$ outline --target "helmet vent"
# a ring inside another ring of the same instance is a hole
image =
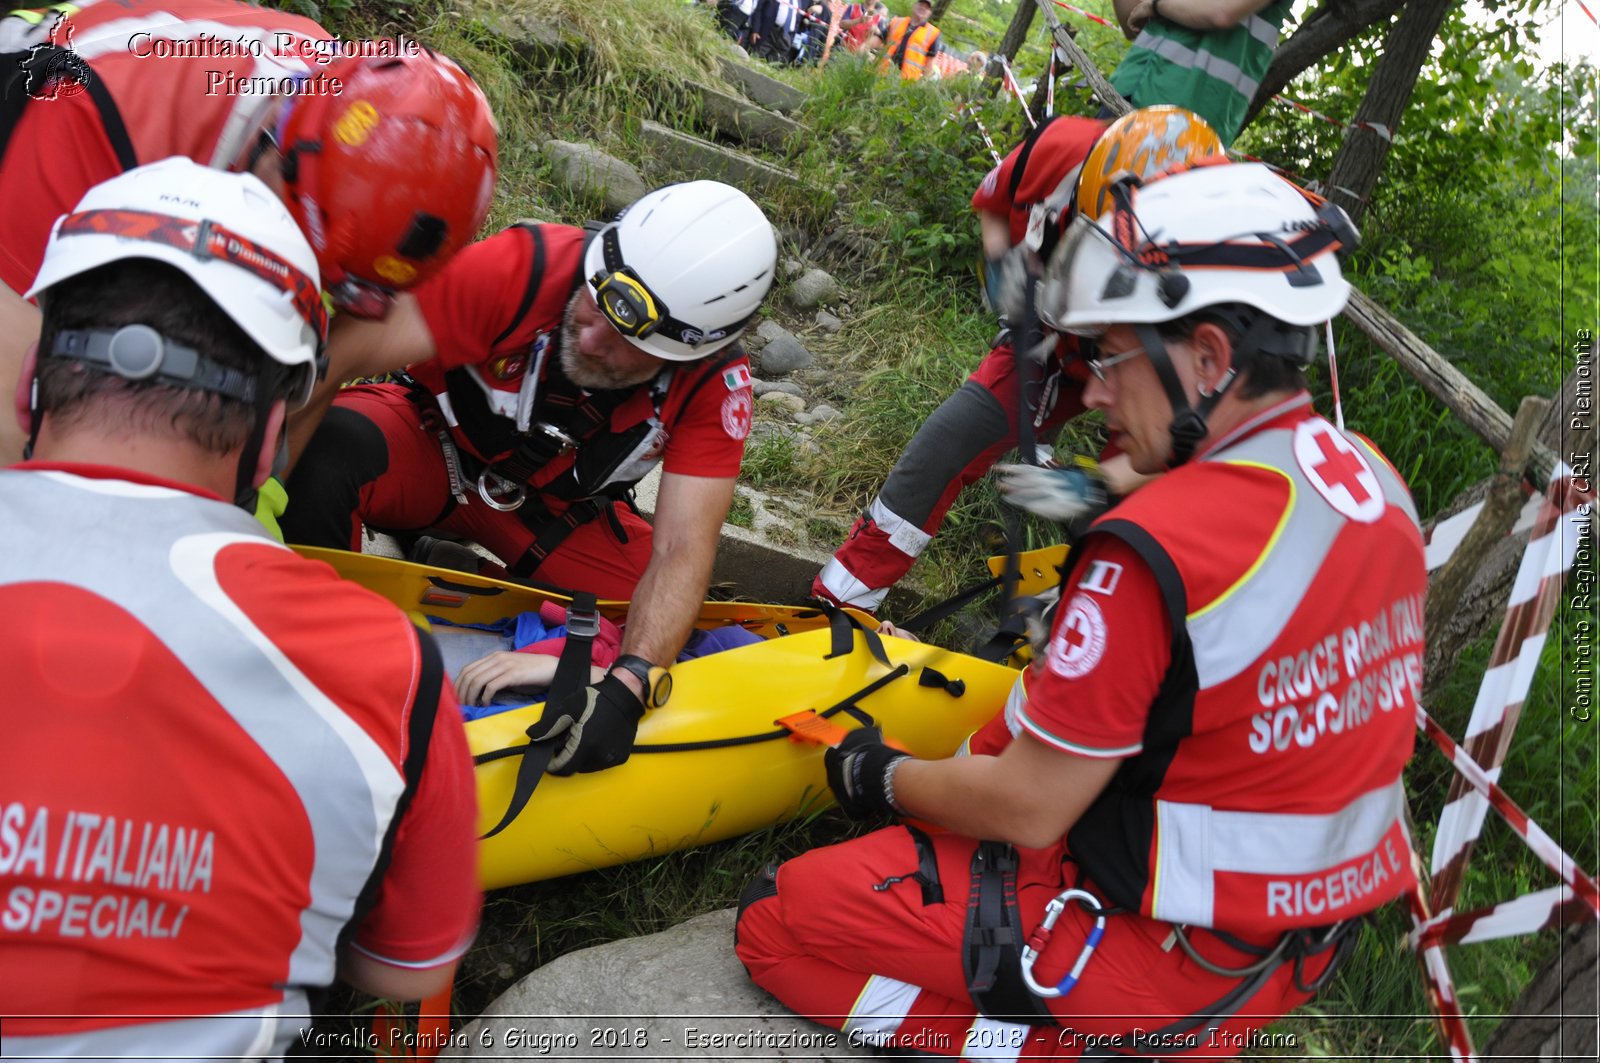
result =
[[[432,214],[419,212],[414,216],[411,226],[397,248],[398,254],[416,261],[425,260],[437,252],[448,234],[448,224],[444,219]]]

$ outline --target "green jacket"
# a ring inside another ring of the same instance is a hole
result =
[[[1292,0],[1277,0],[1228,30],[1196,31],[1160,18],[1152,19],[1140,33],[1111,77],[1111,84],[1136,107],[1170,104],[1186,107],[1208,121],[1226,146],[1232,143],[1243,124],[1245,113],[1277,46],[1280,29],[1292,8]]]

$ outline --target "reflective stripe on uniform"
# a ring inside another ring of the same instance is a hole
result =
[[[1309,875],[1374,853],[1404,811],[1404,793],[1400,782],[1361,795],[1338,812],[1323,815],[1221,811],[1202,805],[1156,801],[1157,831],[1152,916],[1168,922],[1213,926],[1215,873]]]

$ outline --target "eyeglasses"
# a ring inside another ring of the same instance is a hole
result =
[[[1135,357],[1146,353],[1142,347],[1136,347],[1127,351],[1119,353],[1107,358],[1085,360],[1090,373],[1099,381],[1106,382],[1107,378],[1106,371]]]

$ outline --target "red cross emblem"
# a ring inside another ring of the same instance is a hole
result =
[[[1107,628],[1099,605],[1091,598],[1078,592],[1068,604],[1052,640],[1047,657],[1048,665],[1053,672],[1067,678],[1077,678],[1093,670],[1103,656],[1106,645]]]
[[[1353,520],[1364,523],[1376,521],[1386,509],[1376,475],[1366,458],[1327,422],[1313,419],[1301,423],[1295,430],[1294,450],[1297,461],[1312,486],[1336,511]]]

